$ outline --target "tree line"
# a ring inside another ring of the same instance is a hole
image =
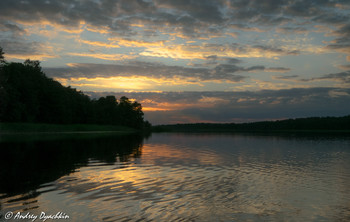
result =
[[[97,99],[92,99],[82,92],[70,87],[64,87],[59,82],[47,77],[41,68],[39,61],[26,60],[22,63],[13,62],[9,63],[5,61],[4,53],[0,47],[0,122],[17,122],[40,123],[65,124],[92,124],[115,125],[121,125],[131,127],[137,129],[150,128],[150,123],[144,120],[144,114],[142,110],[142,105],[136,101],[133,101],[124,96],[117,100],[116,96],[108,96]]]
[[[296,131],[306,131],[315,132],[322,131],[327,132],[331,131],[348,132],[350,129],[350,115],[340,117],[314,117],[291,119],[272,121],[266,121],[246,123],[225,123],[221,124],[211,123],[202,123],[184,124],[164,125],[154,126],[152,131],[171,131],[178,132],[176,131],[185,132],[273,132]]]

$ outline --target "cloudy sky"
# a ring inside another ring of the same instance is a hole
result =
[[[195,122],[241,122],[315,116],[340,116],[350,114],[350,1],[345,0],[80,0],[0,0],[0,45],[5,52],[5,57],[8,61],[21,62],[26,59],[40,60],[45,73],[63,84],[81,90],[94,98],[107,95],[127,96],[141,103],[147,119],[153,124]]]

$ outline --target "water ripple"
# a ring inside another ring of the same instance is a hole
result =
[[[223,142],[218,146],[210,146],[215,138],[200,138],[202,142],[191,143],[195,138],[183,136],[181,142],[177,143],[172,136],[159,136],[144,145],[141,157],[134,157],[125,162],[108,163],[91,159],[87,165],[52,182],[41,185],[36,191],[25,195],[18,195],[2,198],[7,210],[38,211],[53,209],[65,209],[71,218],[79,218],[79,221],[330,221],[345,221],[350,218],[350,151],[347,141],[332,141],[333,147],[325,149],[321,143],[316,147],[310,146],[310,141],[269,140],[272,138],[219,137]],[[163,139],[169,139],[166,144]],[[330,143],[325,142],[328,147]]]

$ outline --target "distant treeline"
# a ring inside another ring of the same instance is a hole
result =
[[[122,97],[118,100],[113,96],[102,97],[97,100],[93,99],[71,87],[64,87],[59,82],[47,77],[41,69],[39,61],[35,61],[27,60],[23,63],[7,63],[4,59],[2,50],[0,47],[0,122],[18,122],[41,123],[64,124],[93,124],[116,125],[121,125],[139,129],[150,127],[149,121],[144,121],[144,115],[141,104],[135,101],[131,101],[126,97]]]
[[[292,119],[273,121],[267,121],[235,124],[235,123],[220,124],[206,123],[185,124],[165,125],[153,126],[153,131],[157,131],[160,132],[164,131],[185,132],[230,132],[235,131],[252,132],[257,131],[261,132],[296,131],[309,131],[313,132],[322,131],[350,131],[350,115],[342,117],[316,117],[304,118]]]

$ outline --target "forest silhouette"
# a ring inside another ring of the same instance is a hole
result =
[[[59,82],[47,77],[41,68],[39,61],[26,60],[22,63],[12,62],[6,62],[2,48],[0,48],[0,122],[42,123],[57,124],[87,124],[116,125],[125,126],[137,129],[149,128],[151,126],[149,122],[144,120],[144,114],[142,110],[142,105],[136,101],[132,101],[123,95],[119,100],[114,96],[108,96],[97,99],[92,99],[82,92],[70,87],[62,86]]]
[[[350,131],[350,115],[340,117],[313,117],[303,118],[289,119],[273,121],[266,121],[246,123],[194,123],[182,124],[162,125],[154,126],[153,129],[154,132],[259,132],[257,133],[266,132],[303,132],[301,133],[309,132],[314,133],[318,132],[331,133],[345,133],[348,135]]]

